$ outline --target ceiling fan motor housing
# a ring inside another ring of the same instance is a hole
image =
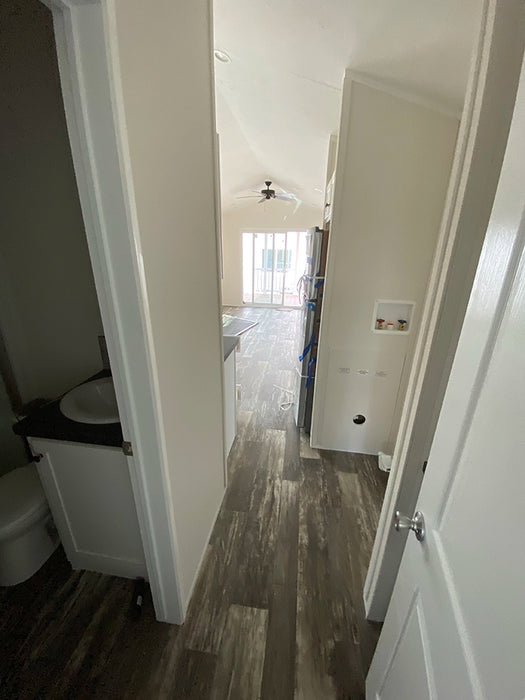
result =
[[[261,194],[265,196],[267,200],[268,199],[275,198],[275,190],[270,189],[270,185],[273,183],[270,181],[266,181],[265,180],[266,188],[261,190]]]

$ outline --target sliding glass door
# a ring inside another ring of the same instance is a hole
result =
[[[304,271],[306,257],[306,232],[244,232],[242,236],[243,250],[243,300],[245,304],[271,306],[300,306],[300,300],[297,291],[297,283]]]

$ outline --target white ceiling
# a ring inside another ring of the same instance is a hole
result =
[[[252,188],[261,189],[264,179],[270,179],[279,187],[295,193],[306,204],[322,206],[329,135],[338,129],[342,78],[347,67],[404,88],[459,112],[463,99],[472,47],[479,19],[481,0],[214,0],[215,47],[228,53],[232,63],[225,64],[215,61],[217,96],[217,118],[221,149],[222,200],[224,208],[244,206],[257,200],[235,198]]]

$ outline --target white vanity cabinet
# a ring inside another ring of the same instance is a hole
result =
[[[74,569],[84,569],[128,578],[147,577],[146,566],[127,460],[120,448],[29,437],[29,442],[34,455],[43,455],[37,466],[51,511],[67,556]]]

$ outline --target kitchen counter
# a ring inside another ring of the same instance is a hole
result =
[[[73,421],[62,414],[59,407],[60,397],[36,409],[28,416],[16,423],[13,427],[14,433],[26,437],[36,437],[88,444],[121,447],[123,440],[122,428],[119,422],[106,424],[90,424]],[[89,378],[86,382],[103,377],[111,376],[110,371],[104,370]]]
[[[238,316],[233,316],[226,314],[222,314],[223,334],[230,336],[240,336],[258,324],[258,321],[252,319],[248,319]]]

